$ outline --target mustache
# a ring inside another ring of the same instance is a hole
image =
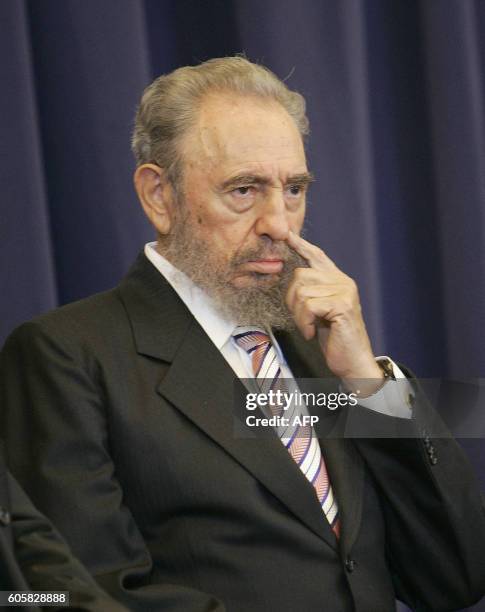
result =
[[[245,249],[235,254],[231,260],[231,266],[236,266],[256,260],[263,259],[281,259],[285,265],[289,264],[293,267],[308,267],[308,262],[295,251],[289,247],[287,243],[283,241],[274,241],[269,246],[265,240],[263,243],[255,247]]]

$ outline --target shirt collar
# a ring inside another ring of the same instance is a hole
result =
[[[152,242],[145,245],[144,252],[149,261],[154,265],[176,292],[219,350],[232,338],[232,334],[237,325],[235,321],[224,318],[216,308],[210,297],[185,274],[174,266],[156,250],[157,242]]]

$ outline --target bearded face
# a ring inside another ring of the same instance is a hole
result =
[[[258,237],[257,242],[254,246],[241,249],[228,258],[227,253],[220,252],[206,237],[201,235],[198,225],[188,212],[186,203],[179,201],[179,210],[174,223],[172,233],[159,239],[159,250],[174,266],[186,274],[189,278],[209,295],[222,316],[240,325],[256,325],[267,329],[272,328],[289,330],[294,328],[293,320],[286,306],[285,298],[294,270],[299,267],[307,267],[307,262],[287,245],[285,241],[274,241],[266,235]],[[240,278],[241,270],[248,262],[276,258],[283,261],[282,271],[276,275],[252,271],[245,272],[246,281],[243,286],[234,280]]]
[[[158,187],[155,183],[156,209],[162,214],[149,216],[158,228],[160,253],[188,276],[209,295],[222,315],[237,324],[288,329],[294,325],[285,303],[286,292],[295,267],[306,267],[306,262],[289,247],[287,241],[290,232],[300,234],[305,214],[306,190],[313,177],[307,167],[302,138],[294,121],[279,103],[268,99],[223,92],[208,95],[200,105],[197,122],[184,135],[178,146],[183,174],[175,189],[162,176]]]

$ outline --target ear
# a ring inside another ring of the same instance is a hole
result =
[[[165,235],[169,233],[172,225],[174,212],[174,196],[173,189],[170,183],[167,179],[164,170],[155,164],[148,163],[142,165],[137,168],[134,174],[134,185],[140,201],[146,215],[159,234]]]

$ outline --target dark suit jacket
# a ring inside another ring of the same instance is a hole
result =
[[[143,254],[118,288],[57,310],[20,327],[7,342],[1,357],[1,387],[5,408],[2,417],[11,468],[37,504],[56,523],[75,551],[102,585],[134,611],[318,612],[388,612],[394,609],[395,594],[419,610],[452,610],[471,604],[485,592],[485,517],[478,487],[463,453],[452,440],[434,440],[436,464],[431,464],[422,440],[322,440],[322,447],[340,507],[343,535],[338,543],[320,509],[313,488],[276,437],[248,439],[235,436],[232,404],[234,373],[180,300]],[[279,341],[295,376],[321,376],[328,373],[316,348],[293,335],[280,335]]]
[[[101,590],[81,563],[73,557],[66,543],[48,520],[38,512],[12,476],[6,470],[3,458],[2,447],[0,443],[0,591],[70,591],[70,606],[56,609],[98,612],[122,612],[127,610],[108,598]],[[24,606],[10,609],[34,611],[41,608]]]

